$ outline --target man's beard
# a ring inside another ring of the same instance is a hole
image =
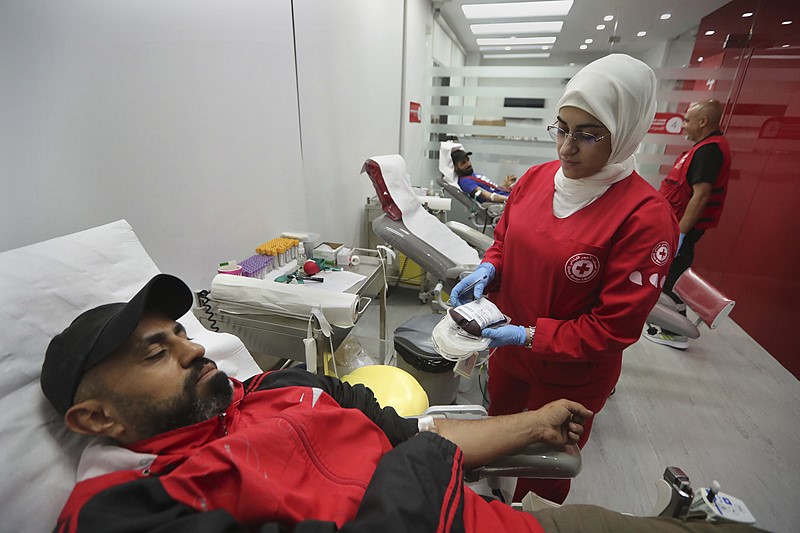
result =
[[[198,390],[197,381],[205,365],[211,363],[210,359],[202,358],[193,362],[191,371],[184,383],[183,390],[167,400],[156,401],[141,396],[125,397],[116,397],[116,404],[119,410],[140,440],[183,427],[207,420],[223,412],[230,404],[233,398],[233,390],[226,374],[220,371],[205,381],[202,390]]]
[[[455,170],[459,177],[469,176],[469,175],[473,174],[473,168],[471,165],[467,167],[462,169],[456,168]]]

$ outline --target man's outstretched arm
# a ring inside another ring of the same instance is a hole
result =
[[[444,438],[456,444],[463,452],[465,470],[486,464],[509,454],[513,453],[530,444],[539,443],[562,445],[577,443],[583,431],[583,423],[594,414],[578,403],[563,399],[548,404],[537,410],[476,420],[436,419],[434,431]]]

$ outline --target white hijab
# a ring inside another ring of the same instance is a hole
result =
[[[589,64],[582,69],[568,82],[564,94],[556,106],[558,110],[565,106],[573,106],[593,115],[610,131],[612,151],[607,163],[597,174],[581,179],[567,179],[560,167],[554,177],[555,191],[553,201],[553,214],[559,218],[566,218],[596,200],[613,184],[629,176],[634,171],[636,162],[633,155],[653,121],[656,108],[656,78],[652,69],[643,62],[623,54],[611,54]]]

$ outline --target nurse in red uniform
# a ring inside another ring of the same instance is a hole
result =
[[[676,250],[678,231],[676,219],[664,197],[636,173],[634,153],[646,133],[655,114],[656,76],[646,64],[624,54],[612,54],[587,65],[570,80],[558,105],[556,121],[547,129],[557,145],[558,160],[530,168],[514,187],[494,234],[495,240],[479,267],[452,290],[450,302],[457,306],[488,291],[489,296],[512,321],[512,325],[482,331],[497,349],[489,361],[489,413],[495,415],[531,410],[562,397],[581,403],[596,414],[600,412],[620,376],[623,350],[640,338],[645,319],[657,300]],[[569,493],[569,480],[519,480],[515,500],[532,490],[543,497],[561,504]],[[590,433],[592,420],[588,420],[579,444],[582,448]]]

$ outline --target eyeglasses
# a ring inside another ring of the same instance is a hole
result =
[[[571,136],[576,145],[580,148],[589,148],[609,135],[609,134],[600,137],[584,132],[569,133],[554,125],[547,126],[547,130],[552,139],[560,143],[564,142],[568,136]]]

